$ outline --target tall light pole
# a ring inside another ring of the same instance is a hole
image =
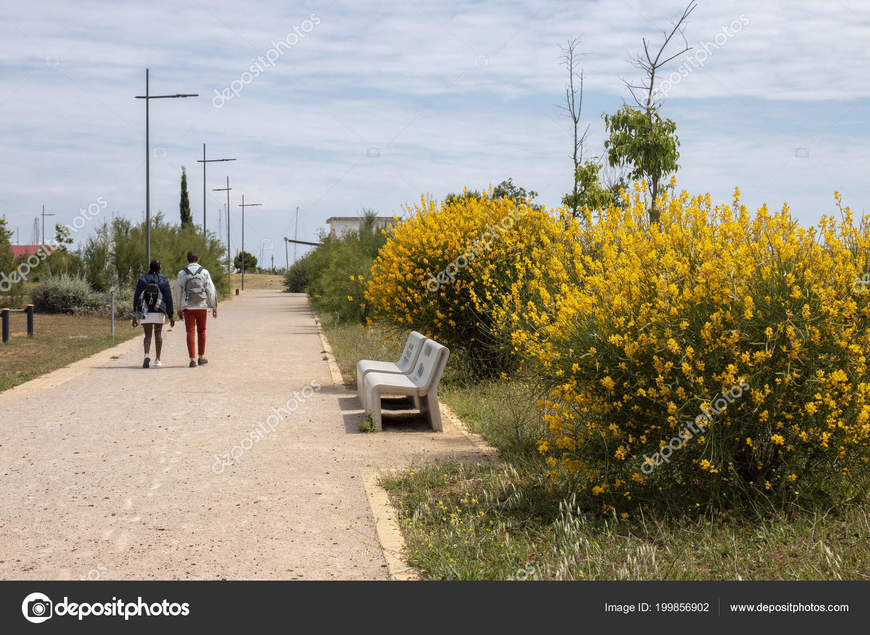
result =
[[[226,188],[214,188],[214,191],[225,191],[227,199],[226,209],[227,219],[227,256],[226,254],[227,269],[228,289],[232,289],[231,280],[232,271],[231,266],[230,220],[230,197],[229,193],[231,189],[229,182],[229,178],[227,175],[226,180]]]
[[[295,230],[294,233],[294,240],[298,240],[298,226],[299,210],[299,206],[296,206]],[[294,265],[296,262],[296,244],[294,241]]]
[[[146,109],[146,214],[145,222],[146,226],[146,262],[150,263],[150,158],[149,117],[149,105],[151,99],[177,98],[195,97],[199,94],[150,95],[149,82],[150,71],[146,67],[146,94],[143,96],[135,96],[136,99],[145,99]]]
[[[203,237],[207,238],[206,227],[206,164],[212,162],[218,162],[235,161],[235,158],[212,159],[208,160],[206,158],[206,144],[203,142],[203,159],[196,161],[203,164]]]
[[[51,213],[46,213],[44,204],[42,206],[42,211],[41,213],[42,219],[41,223],[42,227],[42,243],[43,247],[46,244],[45,239],[45,216],[54,216],[57,214]]]
[[[245,288],[245,242],[244,236],[245,220],[245,208],[251,206],[261,206],[261,203],[245,203],[245,195],[242,193],[242,203],[239,205],[242,209],[242,253],[242,290],[246,289]]]

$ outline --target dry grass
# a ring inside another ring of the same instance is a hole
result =
[[[113,345],[108,317],[50,314],[36,314],[35,319],[35,337],[29,340],[26,335],[26,316],[22,313],[12,313],[10,321],[10,343],[0,345],[0,392],[48,372],[58,369]],[[114,343],[119,343],[141,333],[141,329],[131,329],[128,322],[116,321],[116,334]]]
[[[283,290],[283,276],[271,274],[259,274],[245,273],[245,289],[260,289]],[[236,288],[241,288],[241,274],[232,274],[231,279],[232,283],[233,295]]]

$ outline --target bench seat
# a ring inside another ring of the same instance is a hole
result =
[[[370,372],[364,375],[359,390],[366,414],[371,416],[376,430],[382,430],[381,398],[385,395],[400,395],[413,397],[415,404],[426,417],[434,430],[443,431],[437,394],[438,385],[449,356],[449,349],[434,341],[427,339],[424,343],[414,370],[409,374]]]
[[[366,407],[365,399],[366,395],[363,389],[365,375],[372,372],[402,374],[408,374],[415,367],[424,343],[427,338],[417,331],[412,331],[409,335],[401,357],[397,362],[370,360],[359,360],[356,367],[357,375],[357,387],[360,400],[364,408]]]

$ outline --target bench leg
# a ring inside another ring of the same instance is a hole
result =
[[[371,415],[375,431],[379,432],[382,431],[381,399],[379,393],[374,392],[369,397],[374,401],[370,409],[371,411],[370,415]]]
[[[357,383],[357,394],[363,408],[365,410],[364,390],[365,388],[363,380],[363,375],[360,370],[359,365],[357,365],[356,373]]]
[[[423,411],[425,407],[421,402],[420,397],[417,395],[412,395],[411,399],[412,399],[414,409],[415,409],[422,412]]]
[[[433,430],[441,432],[443,429],[438,399],[436,393],[428,393],[424,399],[425,403],[424,411],[428,419]]]

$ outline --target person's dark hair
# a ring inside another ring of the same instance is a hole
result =
[[[199,255],[196,251],[192,250],[190,250],[187,254],[187,259],[188,263],[193,263],[198,261],[199,259]]]
[[[149,274],[159,274],[161,270],[161,264],[159,260],[155,259],[150,262],[149,267]]]

